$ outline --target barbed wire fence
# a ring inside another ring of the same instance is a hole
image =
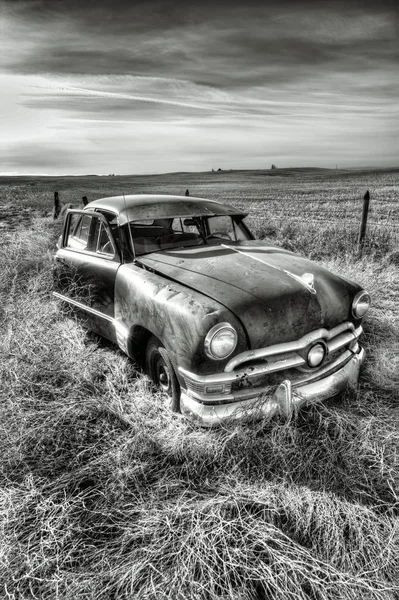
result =
[[[269,230],[271,225],[280,230],[289,225],[324,229],[329,228],[348,235],[350,239],[356,239],[359,252],[371,236],[388,235],[399,248],[399,208],[397,200],[393,197],[374,199],[368,190],[363,196],[353,197],[353,192],[346,197],[341,191],[339,197],[334,197],[334,190],[328,198],[329,191],[325,192],[325,197],[319,197],[314,191],[285,194],[283,198],[279,197],[265,197],[250,194],[246,197],[232,197],[232,191],[214,194],[210,194],[208,189],[204,195],[225,202],[230,202],[249,213],[249,222],[254,225],[258,231]],[[54,213],[55,219],[64,207],[60,202],[59,194],[54,192]],[[82,196],[81,207],[86,205],[88,201],[87,196]]]
[[[355,231],[359,248],[373,235],[389,235],[397,247],[399,247],[399,204],[396,198],[392,198],[383,202],[374,200],[371,194],[367,191],[363,198],[335,201],[328,199],[309,199],[308,201],[263,199],[249,199],[245,204],[241,201],[240,206],[249,213],[251,222],[265,223],[266,227],[271,224],[280,229],[284,228],[289,224],[299,226],[325,229],[332,228],[343,233],[350,231],[353,236]],[[367,194],[369,200],[366,213],[364,207]]]

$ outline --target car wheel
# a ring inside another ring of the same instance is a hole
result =
[[[147,343],[145,361],[145,368],[148,375],[159,388],[168,395],[170,401],[169,405],[173,412],[180,412],[180,386],[178,381],[172,364],[166,350],[159,340],[153,335]]]

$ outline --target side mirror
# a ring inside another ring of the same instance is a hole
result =
[[[186,218],[188,219],[184,219],[183,224],[183,225],[187,227],[192,226],[196,226],[197,224],[195,220],[191,218]]]

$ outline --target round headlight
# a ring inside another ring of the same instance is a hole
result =
[[[352,304],[352,315],[356,318],[363,318],[369,310],[371,303],[370,295],[366,291],[362,290],[355,297]]]
[[[310,349],[307,356],[307,362],[310,367],[316,367],[320,365],[323,361],[325,357],[326,353],[326,348],[322,343],[318,343],[313,346]]]
[[[228,323],[223,323],[213,326],[206,336],[204,344],[206,353],[210,358],[220,360],[227,358],[234,350],[237,344],[237,334],[234,328]]]

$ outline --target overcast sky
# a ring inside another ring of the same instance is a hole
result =
[[[244,169],[295,166],[349,167],[362,166],[393,166],[399,164],[399,74],[398,5],[396,0],[317,0],[305,2],[282,0],[214,2],[113,0],[0,0],[0,172],[22,174],[147,173],[238,168]]]

